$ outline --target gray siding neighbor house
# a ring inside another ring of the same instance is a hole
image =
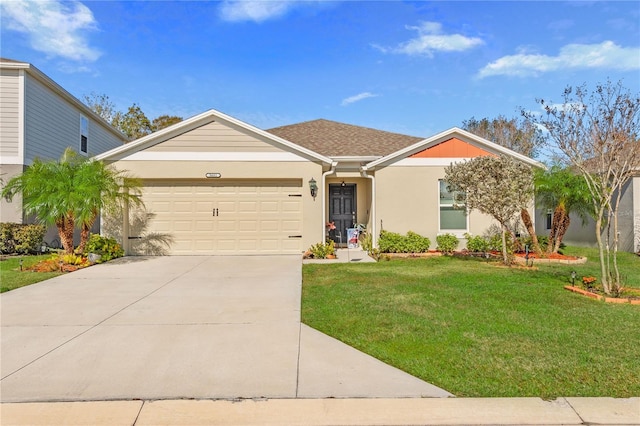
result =
[[[83,155],[92,156],[120,146],[127,141],[126,137],[94,113],[85,105],[31,64],[0,57],[0,178],[4,182],[19,174],[37,158],[45,160],[59,158],[68,146]],[[21,198],[16,196],[10,204],[4,198],[0,202],[0,222],[24,223],[28,221],[23,212]]]

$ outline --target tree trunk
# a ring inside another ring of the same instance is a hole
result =
[[[68,215],[56,221],[56,227],[57,227],[61,243],[66,253],[72,254],[74,249],[73,239],[74,233],[74,221],[73,216]]]
[[[502,227],[502,231],[501,235],[502,239],[502,244],[503,262],[506,266],[510,265],[507,249],[506,242],[506,235],[507,229],[505,225],[503,223]]]
[[[81,228],[81,235],[80,233],[81,238],[80,243],[78,247],[78,252],[80,253],[84,253],[85,251],[86,245],[90,234],[90,230],[92,225],[83,224]]]
[[[551,228],[549,236],[548,243],[546,250],[547,253],[553,253],[553,252],[557,238],[557,234],[561,223],[564,216],[564,206],[560,204],[555,208],[553,213],[552,220]]]
[[[90,234],[91,229],[97,217],[98,213],[95,211],[94,215],[89,222],[82,224],[81,231],[81,236],[80,243],[78,247],[78,252],[84,253]]]
[[[551,228],[549,232],[548,240],[546,250],[547,253],[552,253],[556,236],[556,227],[557,215],[556,213],[558,209],[558,207],[555,208],[552,217]]]
[[[569,215],[565,214],[562,220],[558,225],[558,229],[556,233],[556,240],[554,244],[553,253],[557,253],[559,250],[564,236],[567,231],[570,224],[570,219]]]
[[[528,210],[523,208],[521,211],[521,217],[522,221],[526,228],[532,240],[533,249],[535,253],[539,255],[542,253],[533,224],[532,220],[528,211]]]
[[[614,252],[613,256],[614,280],[613,284],[614,290],[616,295],[619,295],[622,285],[617,260],[617,253],[619,240],[618,217],[618,207],[620,202],[621,194],[622,190],[619,190],[616,195],[615,208],[612,213],[613,213],[613,217],[614,239],[613,248]]]
[[[603,291],[607,294],[611,294],[610,289],[609,281],[607,275],[607,269],[605,263],[604,250],[601,233],[602,231],[602,217],[604,213],[602,207],[598,210],[598,215],[596,221],[596,238],[598,246],[599,252],[601,272],[601,279],[603,287]]]

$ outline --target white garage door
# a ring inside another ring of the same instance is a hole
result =
[[[169,254],[181,255],[194,254],[298,254],[302,252],[302,189],[300,180],[290,181],[216,182],[196,183],[157,182],[144,184],[143,198],[149,219],[145,235],[155,238],[164,237],[169,243]],[[144,235],[137,246],[145,247]],[[135,252],[136,239],[132,246]]]

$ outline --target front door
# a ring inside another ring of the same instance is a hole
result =
[[[329,184],[329,221],[334,223],[336,228],[335,232],[330,232],[330,238],[336,242],[345,245],[347,242],[347,228],[351,228],[355,227],[357,210],[356,209],[356,184]]]

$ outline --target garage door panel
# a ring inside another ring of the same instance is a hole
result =
[[[193,209],[194,207],[192,202],[190,201],[177,201],[173,204],[174,208],[173,211],[177,213],[193,213]]]
[[[285,220],[281,222],[283,231],[294,231],[301,232],[302,228],[302,225],[300,221],[296,220]]]
[[[276,232],[279,230],[280,226],[280,222],[276,220],[263,220],[261,221],[260,222],[260,231],[265,233],[270,231],[272,232]]]
[[[282,243],[281,250],[284,252],[295,253],[299,252],[299,248],[301,244],[301,239],[293,238],[295,239],[290,239],[282,241]]]
[[[198,213],[205,213],[211,215],[212,215],[212,211],[214,207],[214,203],[211,201],[196,201],[195,204],[195,212]]]
[[[214,184],[166,183],[148,184],[143,191],[143,199],[150,215],[148,232],[159,234],[170,241],[170,254],[222,254],[301,253],[301,238],[288,238],[292,235],[300,235],[302,227],[302,202],[298,196],[301,192],[301,181],[291,182],[276,182],[234,183],[224,184],[219,181]]]
[[[201,220],[197,220],[199,221],[195,221],[195,231],[202,232],[209,231],[213,231],[214,229],[214,224],[213,220],[205,220],[207,221]]]
[[[297,201],[287,201],[282,203],[282,211],[287,212],[297,212],[301,210],[301,202]]]
[[[238,221],[238,231],[241,232],[249,232],[254,233],[259,230],[258,229],[258,223],[254,220],[242,220]]]
[[[183,221],[177,220],[175,221],[174,222],[175,226],[174,226],[173,230],[178,232],[183,231],[194,231],[192,224],[192,221]]]
[[[172,229],[171,222],[167,221],[158,220],[152,219],[153,221],[153,228],[155,232],[166,233],[168,233],[172,231]]]
[[[152,211],[156,213],[167,213],[171,211],[171,203],[168,201],[155,201],[150,204],[150,206]]]
[[[224,220],[221,220],[217,222],[217,232],[223,233],[226,232],[236,232],[237,230],[237,221]]]

